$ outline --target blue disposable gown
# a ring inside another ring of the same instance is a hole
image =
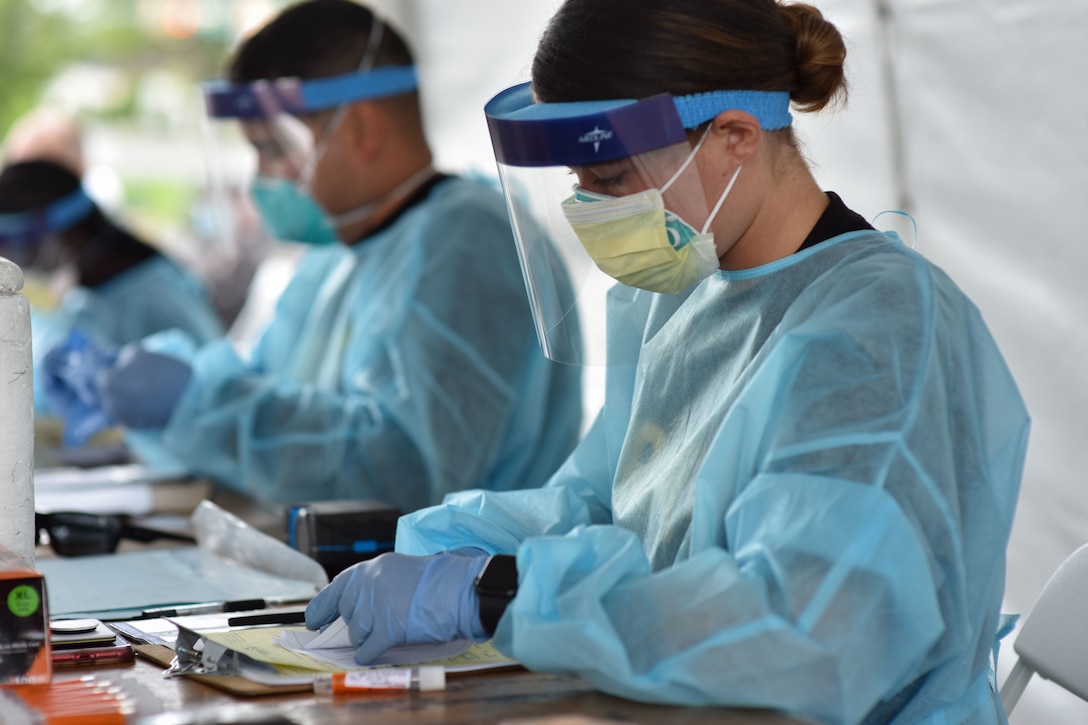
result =
[[[532,669],[581,673],[605,691],[640,700],[698,705],[770,707],[832,723],[997,723],[1005,720],[988,678],[1004,583],[1005,552],[1018,492],[1030,421],[1016,386],[977,310],[942,272],[890,236],[854,231],[758,269],[715,273],[686,297],[654,295],[617,286],[610,296],[609,342],[619,354],[638,355],[638,365],[609,367],[605,405],[583,442],[543,489],[506,494],[467,491],[400,521],[396,549],[415,555],[468,546],[517,555],[520,587],[494,634],[497,646]]]
[[[406,210],[393,224],[352,247],[334,245],[308,251],[278,302],[273,318],[246,361],[225,341],[205,346],[192,358],[193,378],[158,441],[191,469],[262,499],[275,501],[379,498],[408,511],[441,501],[446,493],[472,487],[512,489],[543,484],[573,449],[581,428],[580,370],[548,362],[538,348],[503,196],[481,183],[450,177],[436,185],[425,199]]]
[[[166,330],[177,329],[199,344],[220,338],[225,331],[203,286],[190,274],[166,257],[156,255],[123,272],[107,282],[92,289],[80,285],[67,291],[55,310],[32,308],[33,349],[35,361],[39,362],[55,346],[64,341],[72,330],[77,329],[87,336],[104,343],[120,346]],[[43,375],[35,375],[35,400],[38,411],[48,411],[44,390],[40,386]]]

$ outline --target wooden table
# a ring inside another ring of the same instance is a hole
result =
[[[213,687],[185,678],[163,678],[161,667],[139,656],[135,664],[126,667],[58,669],[55,680],[71,679],[87,675],[137,683],[158,698],[164,712],[190,713],[195,723],[275,723],[279,725],[336,725],[340,723],[379,723],[391,725],[483,725],[505,723],[515,725],[632,723],[662,725],[701,725],[720,722],[732,725],[802,725],[804,721],[772,712],[734,709],[669,707],[639,703],[603,694],[580,677],[534,673],[518,669],[449,677],[444,692],[326,697],[304,694],[235,698]],[[578,715],[580,719],[561,719]]]

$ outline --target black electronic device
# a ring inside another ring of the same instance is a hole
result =
[[[479,616],[481,624],[488,635],[493,635],[500,619],[512,599],[516,596],[518,588],[518,573],[516,565],[516,557],[511,555],[492,555],[485,564],[475,581],[475,587],[479,600]]]
[[[352,500],[348,501],[327,501],[291,504],[286,509],[287,544],[320,562],[330,578],[353,564],[393,550],[397,521],[402,514],[398,508],[377,500]]]

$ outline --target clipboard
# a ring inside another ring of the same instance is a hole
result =
[[[186,677],[233,695],[247,697],[312,692],[312,685],[306,684],[276,685],[274,686],[256,682],[237,675],[197,675],[193,674]],[[175,651],[166,645],[156,644],[133,645],[138,654],[164,668],[169,668],[175,657]]]

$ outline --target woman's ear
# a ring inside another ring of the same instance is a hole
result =
[[[717,141],[717,145],[725,152],[731,162],[738,165],[744,163],[754,155],[757,149],[761,138],[762,130],[757,119],[752,115],[746,112],[738,110],[727,110],[719,114],[712,120],[711,132]]]

